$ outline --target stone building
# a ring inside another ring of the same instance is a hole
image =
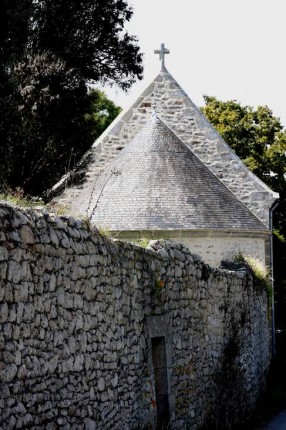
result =
[[[74,171],[70,172],[53,190],[59,194],[53,201],[75,217],[88,217],[92,224],[106,228],[126,240],[148,236],[176,239],[184,244],[163,240],[152,240],[146,249],[123,241],[112,241],[87,222],[73,217],[59,217],[46,211],[38,213],[28,209],[23,211],[0,201],[0,383],[0,428],[4,430],[22,428],[88,430],[144,430],[148,429],[199,430],[203,428],[226,428],[244,418],[252,411],[265,383],[270,361],[269,305],[267,285],[242,266],[237,272],[210,267],[189,251],[200,254],[207,263],[216,266],[221,260],[241,251],[265,260],[269,232],[268,219],[269,209],[277,196],[249,171],[214,130],[163,66],[159,75],[130,109],[119,117],[91,148]]]
[[[222,259],[232,258],[239,253],[253,256],[269,264],[269,212],[278,196],[250,171],[216,131],[167,70],[163,61],[161,72],[127,111],[123,111],[95,143],[76,168],[61,180],[54,188],[54,203],[73,216],[89,217],[97,226],[109,230],[122,239],[130,241],[142,238],[171,238],[183,243],[210,265],[217,267]]]

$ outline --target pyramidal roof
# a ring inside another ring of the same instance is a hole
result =
[[[218,177],[233,194],[247,206],[249,210],[268,227],[269,221],[269,210],[278,195],[271,190],[249,170],[215,130],[202,113],[194,104],[164,66],[159,74],[128,110],[122,112],[94,144],[91,149],[83,158],[75,170],[71,172],[55,186],[53,192],[59,195],[54,199],[55,203],[66,207],[70,214],[78,215],[83,214],[83,210],[90,198],[90,191],[96,179],[107,164],[112,161],[150,119],[152,109],[155,105],[157,113],[164,122],[176,135],[201,161],[207,167]]]
[[[261,231],[265,231],[265,227],[225,186],[174,134],[159,118],[153,117],[136,135],[133,139],[103,171],[94,185],[88,205],[83,208],[95,225],[117,231],[144,230],[164,230],[221,229]]]

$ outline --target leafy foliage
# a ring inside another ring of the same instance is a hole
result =
[[[106,129],[122,110],[119,106],[117,106],[110,100],[106,96],[103,92],[97,89],[92,89],[88,94],[89,101],[90,105],[89,112],[85,116],[85,120],[92,129],[93,137],[94,139],[101,135],[105,129]]]
[[[68,68],[75,70],[77,75],[85,80],[94,81],[109,81],[114,82],[126,90],[142,72],[141,59],[135,37],[124,32],[124,24],[132,17],[132,11],[125,0],[56,0],[41,0],[34,3],[34,28],[31,40],[34,51],[38,50],[51,51],[58,57],[65,61]]]
[[[13,71],[13,77],[15,84],[15,92],[17,99],[19,129],[17,138],[14,142],[13,169],[9,177],[9,182],[12,187],[21,186],[25,192],[35,195],[40,194],[47,186],[52,184],[59,171],[63,172],[73,147],[76,154],[82,154],[92,143],[92,136],[86,125],[83,113],[89,108],[89,104],[85,84],[60,60],[49,53],[32,56],[28,55],[25,61],[18,62]]]
[[[286,133],[281,124],[280,120],[273,115],[270,109],[266,106],[260,106],[256,109],[248,106],[242,106],[237,102],[233,100],[224,102],[220,101],[214,97],[204,96],[206,106],[201,108],[202,111],[225,140],[250,169],[264,182],[275,191],[284,193],[286,184],[285,180],[286,170]]]
[[[224,102],[213,97],[205,96],[205,106],[200,109],[212,124],[236,153],[253,172],[272,189],[280,194],[279,206],[274,215],[274,224],[276,231],[274,235],[274,261],[275,295],[277,326],[286,328],[286,317],[285,313],[286,299],[286,178],[286,132],[279,119],[275,117],[267,106],[260,106],[256,109],[248,106],[242,106],[234,100]]]
[[[0,185],[5,183],[11,167],[11,160],[13,156],[13,143],[17,137],[18,129],[19,125],[17,115],[16,99],[13,92],[14,88],[11,76],[11,68],[23,51],[27,40],[27,35],[29,26],[28,19],[29,13],[31,8],[32,0],[23,0],[21,3],[16,0],[2,0],[0,7],[0,143],[0,157],[1,161],[0,178]]]
[[[131,17],[132,11],[124,0],[86,0],[59,0],[55,2],[51,0],[24,0],[20,2],[15,0],[4,0],[1,5],[0,24],[0,154],[1,159],[0,188],[11,187],[22,187],[26,194],[39,195],[55,183],[72,163],[76,163],[83,154],[119,111],[101,92],[89,91],[89,85],[98,81],[114,83],[126,89],[142,74],[141,57],[135,38],[124,32],[124,25]]]

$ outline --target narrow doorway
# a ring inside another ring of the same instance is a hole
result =
[[[155,385],[155,389],[157,408],[157,430],[163,430],[167,429],[170,417],[169,407],[168,386],[167,371],[166,346],[165,337],[155,337],[151,339],[152,349],[152,356],[154,372]]]

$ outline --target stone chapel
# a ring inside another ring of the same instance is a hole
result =
[[[182,243],[211,266],[218,267],[222,259],[231,259],[239,253],[255,257],[269,265],[269,251],[270,237],[269,214],[278,196],[250,171],[216,131],[168,71],[164,63],[165,48],[162,43],[160,54],[162,69],[158,75],[130,107],[119,115],[104,133],[100,136],[73,171],[69,172],[53,189],[55,205],[64,209],[67,214],[77,217],[88,217],[93,224],[109,231],[119,239],[130,241],[146,238],[168,238]]]

